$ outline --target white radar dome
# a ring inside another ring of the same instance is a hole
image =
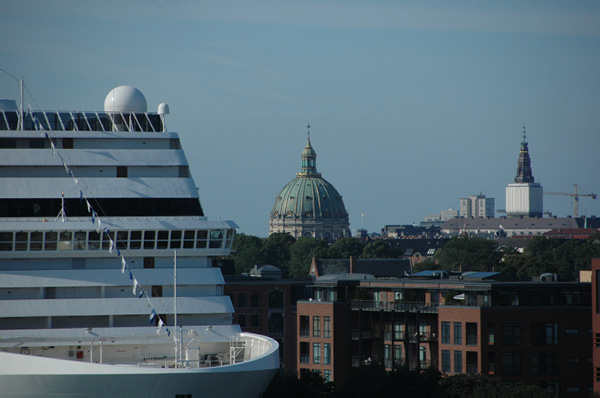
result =
[[[164,103],[160,103],[158,106],[158,114],[161,115],[165,115],[170,113],[169,106],[168,104]]]
[[[109,112],[142,113],[147,112],[147,102],[143,94],[137,89],[131,86],[119,86],[109,92],[105,99],[104,106],[105,112]]]

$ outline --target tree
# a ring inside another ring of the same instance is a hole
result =
[[[303,374],[299,379],[294,373],[290,373],[282,375],[276,375],[263,395],[263,398],[277,398],[281,397],[292,398],[323,398],[332,396],[333,384],[327,382],[316,372],[310,372],[307,374]]]
[[[387,371],[381,366],[373,365],[357,368],[353,368],[351,375],[343,386],[335,392],[334,396],[339,397],[359,398],[366,397],[435,397],[439,396],[440,372],[434,369],[427,369],[422,372],[412,371],[405,367],[400,368],[393,371]]]
[[[242,233],[235,235],[232,247],[231,257],[234,261],[236,274],[239,274],[247,272],[255,265],[261,265],[263,262],[261,250],[263,245],[262,240],[258,237],[251,235],[246,235]]]
[[[263,243],[261,252],[264,263],[276,266],[282,270],[284,277],[288,275],[291,248],[295,242],[295,238],[288,233],[279,232],[281,233],[274,233],[264,240]]]
[[[311,262],[313,257],[322,258],[326,256],[328,248],[327,242],[321,239],[310,237],[300,237],[293,245],[290,250],[289,275],[293,277],[300,277],[308,275]]]
[[[330,246],[327,254],[327,258],[336,259],[346,259],[352,256],[358,257],[362,254],[364,247],[364,243],[360,240],[356,238],[346,237],[337,240]]]
[[[452,398],[473,397],[519,397],[542,398],[549,398],[554,395],[549,392],[542,389],[538,386],[528,385],[523,385],[513,386],[507,385],[499,378],[478,374],[459,374],[455,375],[450,375],[441,379],[440,382],[441,388],[444,393],[444,397]]]
[[[435,260],[430,258],[428,258],[418,263],[413,266],[412,272],[415,273],[427,270],[440,270],[441,268],[439,264],[437,264]]]
[[[360,256],[361,259],[376,259],[395,258],[399,258],[401,254],[400,250],[396,248],[392,247],[386,242],[382,240],[371,240],[365,244],[362,254]]]
[[[497,243],[491,240],[475,237],[455,237],[446,243],[444,248],[436,253],[436,258],[443,269],[455,271],[461,270],[463,266],[474,271],[492,271],[499,265],[502,254],[497,251]]]

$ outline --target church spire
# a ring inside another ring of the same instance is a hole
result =
[[[316,153],[312,147],[310,139],[310,124],[307,127],[308,130],[307,135],[307,142],[306,146],[302,152],[301,156],[302,160],[302,165],[301,172],[296,174],[299,176],[311,176],[318,175],[316,167]]]
[[[523,141],[522,141],[519,155],[518,164],[517,175],[514,179],[515,183],[534,183],[535,180],[532,174],[531,165],[531,161],[529,155],[528,148],[528,144],[526,140],[526,131],[524,125],[523,130]]]

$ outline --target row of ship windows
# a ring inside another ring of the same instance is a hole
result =
[[[190,249],[221,248],[231,248],[234,234],[234,229],[227,230],[181,230],[141,231],[137,230],[129,231],[110,231],[101,235],[95,231],[69,231],[57,232],[53,231],[41,232],[0,232],[0,251],[43,251],[94,250],[110,250],[111,239],[119,250]]]

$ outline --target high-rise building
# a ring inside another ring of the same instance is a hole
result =
[[[518,162],[517,176],[515,177],[514,182],[508,185],[506,189],[506,210],[507,216],[516,216],[539,217],[543,216],[543,188],[539,183],[535,183],[531,168],[531,162],[528,150],[528,145],[526,139],[526,134],[524,129]]]
[[[467,218],[468,217],[485,217],[494,218],[494,198],[488,198],[481,193],[478,195],[474,195],[467,198],[460,198],[460,205],[459,216]]]
[[[350,236],[349,219],[342,197],[331,183],[322,178],[321,173],[317,173],[316,162],[316,153],[312,147],[309,134],[307,144],[302,153],[302,165],[301,172],[297,173],[295,178],[284,187],[277,196],[272,210],[270,214],[269,233],[286,232],[297,238],[304,236],[333,240]]]

